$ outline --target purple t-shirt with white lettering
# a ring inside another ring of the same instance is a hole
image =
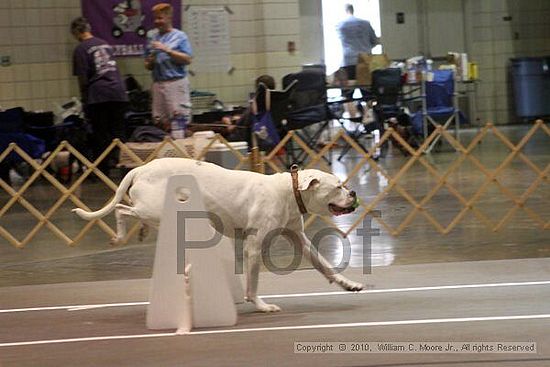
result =
[[[95,37],[82,41],[75,49],[73,55],[73,74],[79,77],[82,84],[81,89],[83,102],[86,104],[92,104],[106,102],[129,101],[115,60],[112,47],[103,40]]]

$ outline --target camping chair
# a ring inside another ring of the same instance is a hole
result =
[[[380,137],[385,133],[385,122],[392,117],[396,117],[402,113],[402,105],[403,99],[401,70],[397,68],[388,68],[386,69],[377,69],[372,72],[372,84],[370,90],[361,90],[362,93],[361,102],[367,102],[366,108],[359,104],[360,110],[362,116],[358,118],[350,118],[349,120],[356,123],[353,130],[346,129],[348,134],[363,150],[368,151],[360,140],[378,130]],[[340,161],[351,148],[347,146],[342,151],[338,159]],[[375,116],[368,116],[369,110],[371,106]],[[341,124],[345,128],[344,123],[345,119],[340,119]],[[375,140],[375,144],[379,142]],[[377,154],[374,158],[378,158]]]
[[[372,71],[372,83],[371,92],[376,100],[375,111],[378,120],[381,136],[384,132],[386,124],[393,128],[401,137],[411,145],[415,146],[417,142],[410,140],[411,132],[411,126],[410,117],[408,112],[407,103],[416,98],[410,96],[421,88],[420,87],[403,91],[403,81],[402,72],[400,68],[386,68]],[[408,153],[404,147],[391,135],[389,141],[406,155]],[[388,147],[386,142],[383,147]]]
[[[290,105],[289,100],[290,94],[296,83],[289,85],[286,89],[281,91],[268,89],[265,84],[259,83],[255,94],[251,104],[251,114],[250,114],[252,129],[252,141],[254,146],[258,146],[262,151],[268,151],[274,148],[285,134],[284,122],[288,115],[290,110]]]
[[[299,72],[286,75],[282,78],[283,87],[286,90],[292,86],[289,96],[287,114],[283,120],[275,120],[281,121],[284,134],[293,131],[303,140],[308,147],[314,151],[318,151],[318,146],[321,136],[328,128],[333,118],[332,114],[328,107],[326,92],[326,80],[324,71],[321,69],[306,69]],[[306,160],[307,154],[301,149],[295,146],[291,140],[287,146],[287,156],[291,162],[289,164],[302,164]],[[322,158],[330,164],[330,161],[325,158]]]
[[[401,69],[397,68],[389,68],[385,69],[380,69],[372,71],[372,84],[371,91],[377,103],[375,110],[378,116],[378,120],[382,123],[390,118],[395,117],[401,112],[402,108],[401,106],[403,93],[402,92],[402,84]]]
[[[422,110],[417,112],[413,117],[413,127],[416,133],[422,134],[424,139],[428,137],[429,131],[438,125],[437,119],[445,121],[441,124],[445,130],[454,122],[456,139],[459,140],[459,131],[461,120],[464,121],[466,117],[459,111],[458,104],[458,100],[455,85],[454,71],[450,70],[436,70],[426,74],[432,74],[428,77],[423,78],[421,91],[422,105]],[[438,135],[427,148],[425,152],[430,152],[440,139],[441,135]]]
[[[355,98],[349,95],[342,98],[329,102],[335,117],[348,136],[354,140],[356,144],[362,148],[366,153],[368,150],[360,140],[369,135],[376,130],[379,130],[382,135],[384,129],[377,116],[374,112],[376,102],[371,94],[366,90],[361,90],[361,98]],[[347,145],[341,150],[337,160],[339,161],[352,149],[351,145]],[[354,104],[353,110],[357,110],[358,114],[353,114],[353,112],[343,112],[345,104]]]

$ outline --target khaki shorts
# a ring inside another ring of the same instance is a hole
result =
[[[152,115],[155,122],[168,131],[177,130],[182,130],[186,127],[184,125],[190,121],[191,117],[191,104],[188,78],[184,78],[168,81],[154,82],[152,86]],[[183,131],[174,131],[172,138],[179,138]]]

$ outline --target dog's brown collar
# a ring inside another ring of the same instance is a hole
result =
[[[304,204],[300,193],[298,189],[298,166],[295,164],[291,166],[290,170],[292,181],[292,187],[296,202],[302,215],[307,213],[307,209],[306,209]]]

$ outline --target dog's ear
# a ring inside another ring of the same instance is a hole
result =
[[[299,191],[303,191],[311,189],[312,190],[316,189],[320,184],[320,183],[319,179],[312,176],[308,176],[301,179],[300,180],[298,187]]]

